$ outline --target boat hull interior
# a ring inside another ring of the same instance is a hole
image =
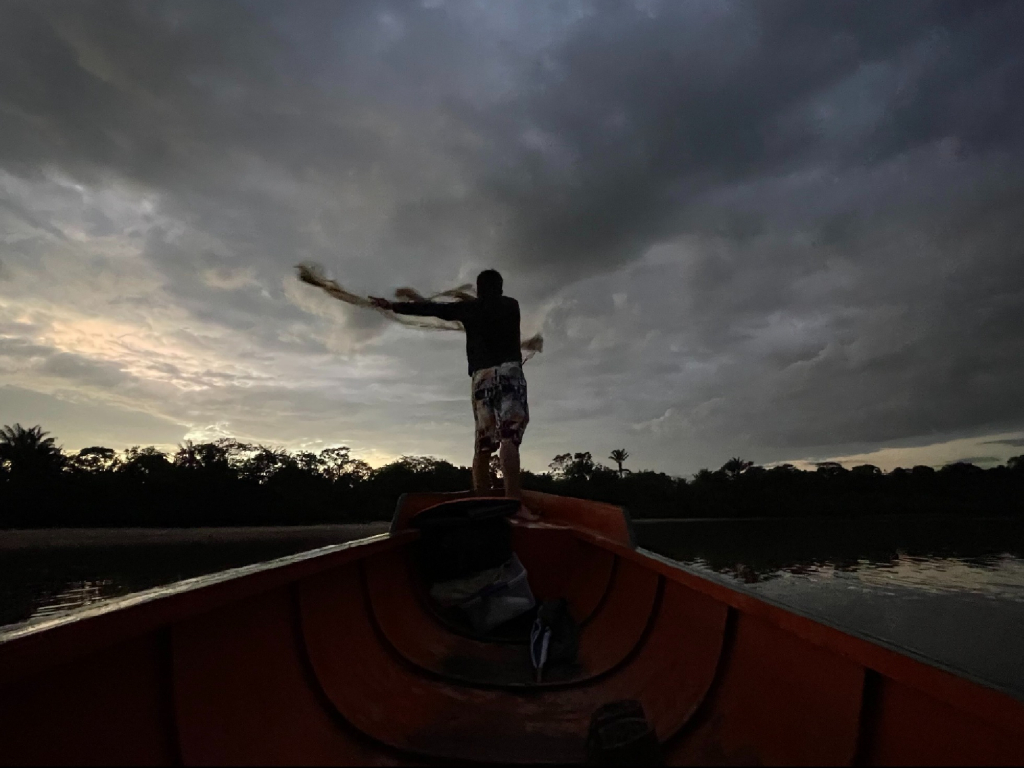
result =
[[[633,548],[627,516],[616,508],[537,495],[530,502],[544,513],[540,523],[514,522],[513,543],[537,599],[565,598],[580,630],[578,660],[536,680],[524,637],[511,630],[477,638],[431,602],[412,553],[418,534],[410,525],[416,514],[447,497],[423,494],[403,498],[391,534],[180,585],[0,637],[0,764],[286,764],[583,763],[590,717],[602,705],[627,698],[641,702],[668,764],[1017,764],[1024,762],[1024,706],[1016,699],[909,656],[735,591]]]

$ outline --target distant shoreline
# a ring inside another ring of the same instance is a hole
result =
[[[389,522],[280,526],[165,528],[67,528],[11,529],[0,530],[0,552],[24,549],[65,547],[134,546],[153,544],[214,544],[299,541],[323,546],[367,537],[388,532]]]

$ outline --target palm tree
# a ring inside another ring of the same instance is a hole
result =
[[[191,440],[186,440],[184,444],[179,444],[178,448],[173,457],[173,463],[177,466],[187,469],[194,470],[200,468],[201,462],[199,452],[199,447]]]
[[[742,473],[749,469],[753,466],[753,462],[744,460],[738,457],[733,457],[723,465],[722,470],[726,475],[732,478],[738,477]]]
[[[618,465],[618,473],[621,478],[623,473],[630,471],[623,468],[623,463],[629,458],[629,453],[624,449],[614,449],[608,457]]]
[[[65,459],[60,448],[55,445],[54,437],[47,437],[48,433],[43,431],[39,425],[26,430],[17,422],[14,426],[5,425],[0,431],[0,462],[9,464],[12,477],[33,475],[37,476],[51,473],[61,469]]]

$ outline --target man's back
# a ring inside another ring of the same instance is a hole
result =
[[[477,370],[496,366],[509,362],[522,362],[520,343],[520,311],[518,302],[511,297],[500,296],[463,302],[458,305],[458,319],[462,322],[466,332],[466,348],[470,374]]]
[[[397,302],[388,305],[394,312],[410,315],[427,315],[463,323],[466,334],[466,349],[470,376],[476,371],[510,362],[523,363],[520,345],[520,311],[518,302],[511,297],[499,295],[451,303],[425,302]]]

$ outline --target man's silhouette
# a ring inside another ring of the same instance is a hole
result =
[[[521,499],[519,447],[529,420],[526,381],[523,374],[520,341],[520,310],[517,300],[503,295],[503,279],[496,270],[485,270],[477,276],[477,299],[449,303],[429,302],[394,302],[371,296],[374,306],[400,314],[438,317],[445,320],[461,322],[465,330],[469,374],[472,378],[472,401],[476,428],[473,467],[474,490],[485,491],[490,488],[489,466],[492,454],[498,450],[507,498]]]

